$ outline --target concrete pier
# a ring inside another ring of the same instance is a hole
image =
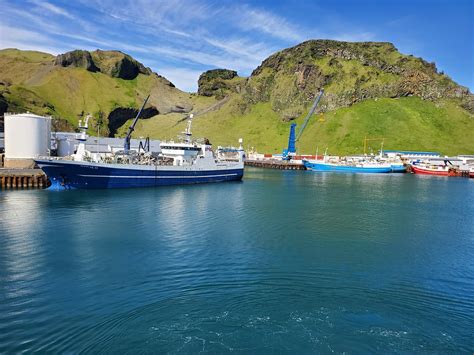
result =
[[[306,170],[305,166],[303,164],[291,162],[292,161],[275,160],[271,159],[273,160],[245,160],[245,165],[248,166],[263,168],[267,168],[283,170]]]
[[[39,169],[10,169],[0,168],[0,189],[14,189],[37,188],[42,189],[49,186],[49,181],[43,171]]]

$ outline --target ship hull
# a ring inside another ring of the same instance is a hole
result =
[[[197,170],[190,167],[125,165],[67,161],[47,160],[36,160],[37,165],[45,172],[51,182],[50,189],[56,190],[79,189],[99,189],[122,188],[154,187],[159,186],[188,184],[209,183],[232,181],[238,181],[242,179],[243,175],[243,165],[227,166],[219,166],[215,169],[209,170]]]
[[[328,172],[333,172],[356,173],[388,173],[392,172],[392,168],[390,166],[384,167],[368,167],[346,166],[323,163],[314,163],[310,161],[303,160],[304,165],[307,169],[315,171]]]
[[[401,165],[393,165],[391,166],[392,172],[393,173],[405,173],[407,172],[407,168],[405,166]]]
[[[434,169],[424,168],[414,165],[412,165],[412,169],[413,173],[418,174],[432,175],[443,176],[447,176],[449,175],[449,171],[447,170],[440,170]]]

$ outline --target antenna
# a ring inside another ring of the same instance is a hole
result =
[[[184,132],[181,133],[184,133],[186,137],[185,140],[188,144],[189,143],[191,142],[192,132],[191,133],[192,120],[194,116],[192,113],[191,113],[188,118],[188,123],[186,128]]]

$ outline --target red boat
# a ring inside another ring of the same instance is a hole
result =
[[[436,175],[443,176],[456,176],[455,172],[452,172],[448,166],[442,165],[434,165],[416,164],[412,164],[411,168],[413,173],[420,174]]]

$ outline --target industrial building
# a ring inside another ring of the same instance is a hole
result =
[[[22,168],[26,169],[35,167],[34,159],[43,156],[68,156],[75,153],[78,145],[78,133],[70,132],[51,132],[51,117],[45,117],[26,112],[28,113],[15,114],[5,113],[0,122],[0,167],[11,168],[17,169]],[[124,149],[124,138],[93,137],[89,136],[86,142],[86,149],[92,153],[106,154],[107,153],[114,153]],[[160,152],[160,141],[156,140],[149,140],[147,149],[151,152]],[[130,150],[138,151],[145,144],[139,139],[131,139],[130,146]]]

